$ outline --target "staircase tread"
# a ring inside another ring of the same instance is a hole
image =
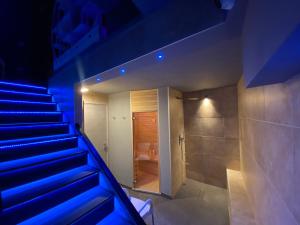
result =
[[[38,93],[23,91],[15,91],[0,89],[0,93],[2,92],[6,93],[17,94],[28,95],[43,96],[52,96],[51,94],[45,93]]]
[[[0,113],[7,114],[60,114],[63,112],[61,111],[19,111],[21,110],[12,111],[0,110]]]
[[[36,101],[20,100],[14,100],[4,99],[0,99],[0,104],[3,103],[18,104],[34,104],[49,105],[57,105],[57,103],[53,102],[44,102]]]
[[[96,207],[102,204],[108,200],[113,200],[113,195],[99,186],[93,188],[72,198],[71,199],[60,204],[36,216],[24,221],[18,224],[27,225],[37,224],[46,225],[60,225],[71,224],[81,217],[88,213]]]
[[[60,141],[72,139],[78,138],[76,136],[72,135],[65,135],[65,137],[58,137],[52,138],[54,137],[44,140],[32,140],[28,142],[20,143],[16,143],[5,145],[0,145],[0,154],[1,152],[2,151],[7,150],[23,146],[27,146],[34,145],[41,143],[47,143]]]
[[[29,84],[25,84],[14,82],[4,81],[0,81],[0,85],[11,86],[19,86],[21,88],[31,88],[36,89],[47,90],[47,87],[36,85]]]
[[[63,112],[61,111],[8,111],[0,110],[0,114],[60,114]]]
[[[45,163],[57,160],[61,158],[63,158],[67,157],[84,153],[86,153],[86,151],[78,148],[73,148],[71,149],[64,150],[57,152],[51,153],[24,158],[13,160],[2,162],[0,164],[0,173],[4,173],[9,171],[22,169],[25,168],[39,164]]]
[[[10,140],[1,140],[0,142],[0,146],[14,145],[19,144],[24,144],[34,142],[58,139],[63,138],[72,137],[76,136],[73,134],[69,134],[70,133],[66,134],[60,134],[56,135],[40,136],[36,137],[22,138]]]
[[[18,204],[22,202],[27,201],[38,196],[46,194],[51,191],[59,188],[91,175],[99,172],[98,170],[89,166],[83,166],[73,169],[69,170],[47,177],[28,183],[2,191],[2,203],[5,208]]]
[[[22,123],[14,124],[0,124],[0,128],[5,127],[3,128],[10,127],[15,127],[13,128],[20,127],[36,127],[40,126],[55,125],[68,124],[68,122],[31,122],[27,123],[24,123],[20,124]]]

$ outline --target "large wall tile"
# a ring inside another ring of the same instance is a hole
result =
[[[299,126],[300,118],[300,79],[297,77],[286,83],[247,89],[242,85],[243,81],[239,82],[238,88],[239,118],[241,170],[245,181],[247,192],[250,197],[257,220],[262,225],[300,225],[300,198],[298,193],[300,184],[300,130]]]
[[[250,88],[245,91],[245,99],[246,103],[245,116],[249,118],[260,120],[264,120],[265,118],[265,108],[264,104],[265,100],[264,92],[264,88]]]
[[[236,169],[240,169],[239,140],[238,114],[237,93],[237,86],[226,87],[201,91],[184,93],[184,107],[186,143],[187,176],[194,179],[210,184],[222,187],[226,187],[226,168]],[[199,98],[199,101],[189,101],[188,98]]]
[[[292,113],[292,106],[288,88],[287,88],[285,84],[278,84],[274,85],[268,85],[264,87],[265,99],[265,120],[268,121],[284,124],[292,124],[293,120]]]
[[[300,128],[295,128],[294,131],[294,155],[295,153],[294,161],[293,166],[294,164],[293,179],[292,177],[293,183],[293,189],[292,194],[291,192],[293,198],[292,207],[292,211],[293,211],[298,222],[300,225],[300,197],[299,193],[300,181]]]
[[[195,118],[191,119],[186,119],[188,120],[187,125],[189,129],[188,134],[192,135],[209,136],[220,137],[224,137],[224,119],[222,118]]]
[[[224,118],[224,134],[225,138],[239,138],[239,129],[238,122],[239,122],[237,117],[231,117],[229,118]]]
[[[290,101],[292,105],[293,115],[293,124],[296,126],[300,127],[300,88],[300,75],[299,75],[294,78],[290,80],[286,83],[288,87],[290,96]]]
[[[237,117],[238,113],[238,104],[237,87],[235,86],[230,86],[222,89],[223,91],[221,98],[222,110],[222,115],[225,117]]]

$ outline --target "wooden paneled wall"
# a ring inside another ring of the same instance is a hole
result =
[[[157,89],[152,89],[150,90],[132,91],[130,92],[131,100],[131,108],[132,112],[144,112],[157,111],[158,109],[158,104]]]
[[[93,92],[88,92],[83,94],[82,95],[82,101],[86,102],[84,103],[97,104],[107,104],[108,102],[108,96],[104,94]]]

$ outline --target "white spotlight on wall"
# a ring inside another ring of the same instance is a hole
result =
[[[85,87],[82,87],[80,91],[81,93],[85,93],[89,91],[89,89]]]

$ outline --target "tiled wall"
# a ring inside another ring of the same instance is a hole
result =
[[[238,122],[237,91],[236,85],[227,87],[195,92],[184,93],[184,98],[198,97],[202,100],[198,101],[184,100],[184,113],[186,140],[186,161],[187,165],[186,169],[187,177],[210,184],[222,187],[226,187],[226,168],[239,170],[240,163],[239,160]],[[207,99],[203,98],[207,95]]]
[[[299,193],[300,187],[300,77],[298,76],[293,79],[285,83],[265,86],[255,88],[245,89],[242,79],[238,84],[239,107],[240,140],[241,154],[241,169],[249,196],[257,219],[261,225],[293,225],[300,224],[300,197]]]

